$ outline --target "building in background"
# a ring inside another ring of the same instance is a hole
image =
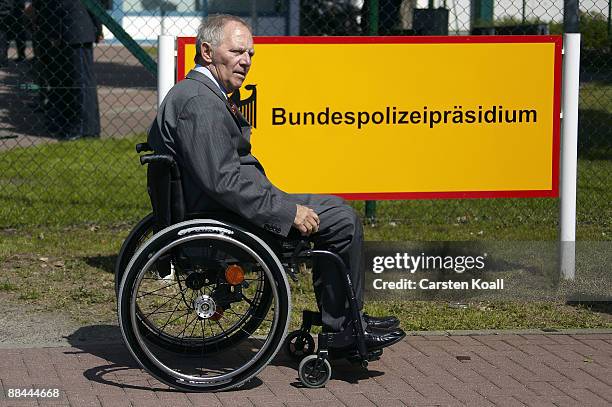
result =
[[[194,36],[202,17],[214,13],[231,13],[245,18],[252,26],[256,35],[303,35],[311,32],[314,25],[321,23],[303,13],[309,10],[329,10],[328,14],[322,13],[321,20],[337,14],[336,9],[355,10],[362,14],[367,10],[368,0],[164,0],[106,0],[110,13],[134,39],[140,42],[152,42],[162,33],[178,36]],[[410,13],[415,14],[424,9],[446,9],[447,18],[444,22],[448,29],[441,30],[451,35],[468,35],[475,26],[487,26],[503,20],[520,22],[525,21],[546,23],[563,21],[563,0],[378,0],[381,6],[379,22],[384,27],[398,27],[409,32],[413,28]],[[579,3],[582,10],[599,11],[608,18],[610,0],[584,0]],[[361,35],[369,33],[362,28],[354,32],[352,25],[345,30],[334,30],[335,25],[329,21],[330,32],[317,35]],[[113,35],[106,30],[105,38],[112,41]],[[361,15],[357,15],[357,25],[361,24]],[[424,34],[432,34],[425,29]]]

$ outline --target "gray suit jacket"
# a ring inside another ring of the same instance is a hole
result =
[[[192,70],[187,74],[186,79],[175,85],[166,96],[148,133],[148,142],[157,154],[171,154],[180,166],[187,212],[214,211],[231,211],[269,231],[285,236],[290,232],[296,212],[296,201],[288,194],[275,187],[266,177],[262,166],[251,153],[250,134],[250,125],[239,113],[233,114],[225,97],[213,82],[203,74]]]

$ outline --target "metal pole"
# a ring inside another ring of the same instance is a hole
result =
[[[578,0],[564,0],[564,33],[579,33],[579,11]]]
[[[369,35],[374,36],[378,35],[379,23],[379,0],[370,0],[369,19]],[[365,203],[365,218],[373,222],[376,218],[376,201],[366,200]]]
[[[522,3],[522,23],[524,24],[526,21],[526,0],[523,0]]]
[[[253,35],[257,35],[259,34],[258,29],[258,23],[257,6],[257,2],[256,0],[252,0],[251,3],[251,26],[253,34]]]
[[[561,154],[560,183],[560,270],[562,278],[575,279],[575,269],[576,211],[577,150],[578,132],[579,84],[580,49],[580,33],[565,33],[564,39],[562,106]]]
[[[206,18],[208,15],[208,0],[202,0],[201,6],[201,10],[203,18]]]
[[[612,41],[612,0],[608,0],[608,41]]]
[[[112,18],[97,0],[81,0],[88,10],[99,19],[101,23],[105,26],[112,32],[116,39],[120,41],[138,60],[152,75],[156,75],[157,71],[157,67],[155,62],[151,56],[123,29],[121,25]]]
[[[288,20],[289,24],[288,31],[288,35],[292,36],[296,36],[300,35],[300,0],[289,0],[288,16]]]
[[[379,0],[370,0],[369,17],[369,35],[374,36],[378,35],[379,25]]]
[[[174,84],[175,62],[175,39],[173,36],[161,35],[158,38],[158,83],[157,81],[158,89],[158,107],[160,106],[164,98],[170,89]]]
[[[161,17],[160,28],[160,35],[162,36],[166,35],[166,22],[165,15],[165,11],[162,3],[160,6],[160,13]]]

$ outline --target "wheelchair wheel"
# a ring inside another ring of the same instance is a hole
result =
[[[215,345],[215,347],[208,346],[204,347],[204,352],[230,346],[255,330],[270,307],[270,285],[260,278],[256,290],[262,294],[257,296],[255,304],[245,316],[232,326],[226,327],[224,335],[216,335],[206,338],[206,345]],[[116,262],[115,271],[115,287],[118,296],[120,283],[131,258],[137,251],[152,235],[155,222],[153,214],[149,214],[138,223],[130,233],[123,244]],[[144,315],[138,306],[137,311],[141,331],[160,346],[183,352],[193,352],[200,353],[203,349],[201,340],[192,340],[161,330]],[[168,271],[161,273],[159,269],[171,268],[171,264],[167,262],[157,270],[157,276],[165,278],[167,282],[177,283],[179,287],[184,286],[186,282],[175,274],[168,275]],[[154,264],[151,270],[155,270],[158,265]]]
[[[298,373],[300,381],[307,387],[312,388],[317,388],[324,387],[331,377],[332,372],[330,362],[326,359],[319,359],[317,355],[310,355],[303,359],[298,368]]]
[[[121,283],[118,301],[119,322],[124,339],[131,353],[144,369],[160,380],[178,389],[186,391],[218,391],[238,386],[249,380],[265,367],[281,347],[288,328],[290,311],[290,291],[284,270],[275,254],[260,238],[238,227],[211,220],[193,220],[171,226],[157,233],[140,248],[128,265]],[[171,257],[175,276],[171,279],[159,277],[154,265],[163,257]]]
[[[285,345],[284,349],[286,354],[290,357],[295,360],[301,361],[305,356],[312,355],[315,351],[315,343],[313,338],[311,334],[302,332],[301,330],[297,330],[290,333],[287,337],[285,341]]]
[[[141,220],[131,231],[123,243],[115,264],[115,286],[116,296],[119,292],[119,287],[125,270],[130,260],[140,246],[141,246],[154,234],[153,230],[155,222],[154,216],[151,212]]]

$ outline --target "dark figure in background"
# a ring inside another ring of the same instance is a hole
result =
[[[17,48],[17,55],[16,62],[20,62],[25,60],[26,56],[27,25],[28,23],[25,14],[25,0],[14,0],[13,9],[12,9],[10,22],[11,26],[9,40],[14,40]]]
[[[378,9],[376,12],[378,15],[378,32],[374,33],[377,35],[396,35],[394,31],[399,19],[399,11],[402,0],[380,0],[378,3]],[[362,29],[364,33],[370,34],[371,5],[369,1],[365,1],[363,6],[361,23]]]
[[[63,140],[74,140],[85,137],[98,137],[100,133],[100,122],[96,83],[93,68],[93,43],[102,40],[102,25],[83,5],[79,0],[47,0],[38,2],[47,14],[43,15],[44,23],[49,29],[45,31],[50,45],[47,56],[50,63],[47,68],[47,72],[50,90],[48,97],[49,110],[47,110],[49,125],[48,130]]]
[[[51,39],[59,36],[59,27],[53,25],[57,20],[53,17],[57,11],[57,3],[53,0],[32,0],[31,4],[26,8],[26,12],[31,19],[32,45],[34,56],[32,73],[34,82],[39,86],[38,101],[31,106],[33,110],[45,113],[48,118],[50,88],[52,81],[51,79],[54,73],[53,63],[57,53]]]
[[[8,62],[8,58],[9,38],[11,34],[12,28],[11,19],[12,21],[12,13],[15,1],[13,0],[0,0],[0,67],[5,66]]]
[[[313,35],[319,36],[324,35],[361,35],[358,19],[360,13],[359,9],[347,0],[332,1],[322,0],[302,0],[300,4],[301,9],[300,14],[300,35],[304,35],[308,36]]]

